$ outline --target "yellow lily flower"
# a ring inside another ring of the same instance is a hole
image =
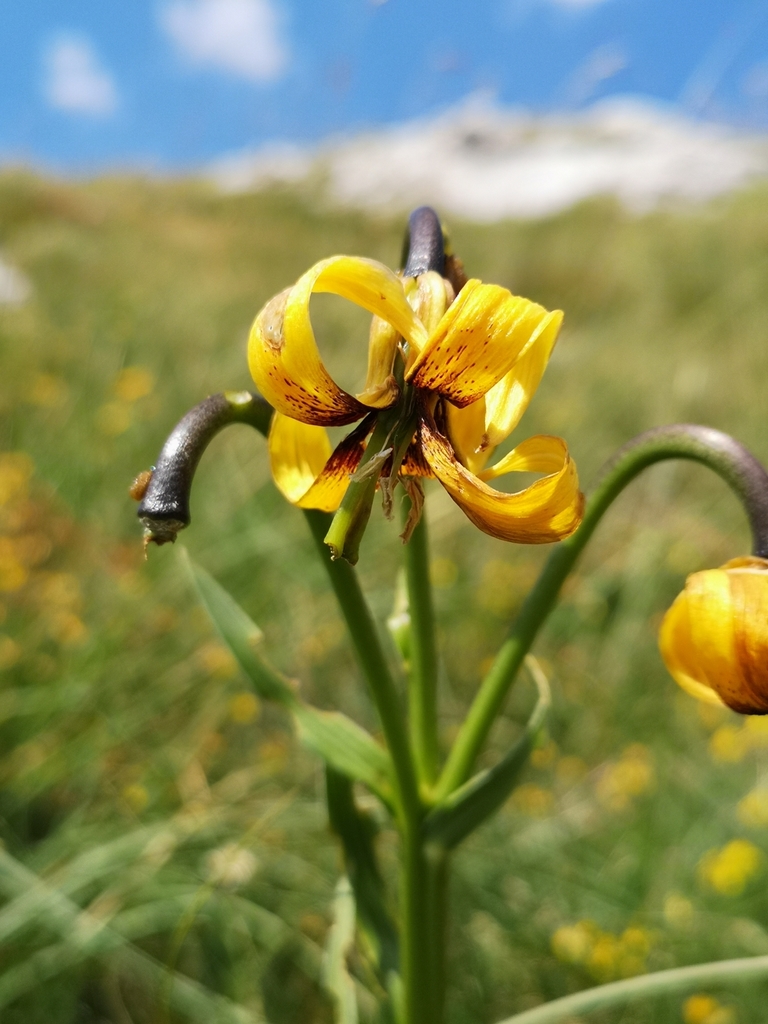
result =
[[[768,714],[768,560],[755,557],[733,559],[720,568],[698,572],[689,576],[684,589],[664,616],[659,636],[659,644],[663,659],[671,675],[686,692],[706,702],[725,705],[738,712],[746,714]]]
[[[545,543],[565,538],[577,528],[584,510],[575,466],[562,439],[544,435],[523,442],[491,468],[485,468],[489,456],[517,425],[540,381],[556,341],[563,316],[497,286],[469,279],[454,298],[452,286],[435,272],[404,280],[375,260],[337,255],[316,264],[293,286],[270,300],[255,318],[248,342],[249,369],[259,390],[275,409],[268,441],[272,472],[276,485],[290,502],[301,507],[336,511],[365,449],[366,439],[378,417],[385,413],[406,426],[413,440],[398,467],[384,450],[375,470],[393,478],[435,476],[474,524],[493,537],[527,543]],[[366,383],[362,392],[352,396],[337,385],[323,365],[309,318],[310,295],[326,291],[349,299],[372,314]],[[510,472],[543,473],[540,479],[516,493],[499,492],[488,482]],[[359,425],[333,451],[325,428],[358,421]]]

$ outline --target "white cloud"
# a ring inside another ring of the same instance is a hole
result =
[[[629,61],[625,49],[614,43],[608,43],[598,47],[590,53],[571,78],[568,89],[568,98],[571,103],[578,105],[592,97],[601,84],[609,80],[628,67]]]
[[[609,1],[607,0],[505,0],[503,9],[509,26],[518,26],[530,17],[535,10],[545,6],[557,8],[562,12],[567,12],[577,16],[583,12],[589,11]]]
[[[48,103],[56,109],[98,117],[108,116],[116,110],[118,98],[116,86],[112,77],[102,66],[90,42],[85,37],[66,35],[55,41],[45,56],[45,78],[44,89]]]
[[[183,55],[194,64],[218,68],[251,81],[269,81],[279,77],[287,64],[287,50],[281,35],[278,13],[269,0],[174,0],[161,10],[161,24]]]

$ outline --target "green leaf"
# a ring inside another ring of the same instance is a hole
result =
[[[348,778],[328,766],[326,770],[327,803],[331,827],[341,840],[347,873],[354,891],[358,922],[373,952],[380,980],[385,988],[389,986],[391,976],[399,971],[398,935],[387,908],[384,883],[377,862],[374,842],[378,829],[376,822],[356,805],[352,784]]]
[[[352,950],[354,943],[356,914],[354,894],[349,879],[343,876],[337,884],[333,904],[334,919],[327,938],[324,969],[325,988],[333,998],[335,1013],[335,1024],[358,1024],[358,1013],[354,982],[348,970],[347,959]]]
[[[346,776],[364,783],[389,806],[392,800],[391,777],[391,763],[388,753],[366,731],[342,713],[323,711],[302,703],[297,703],[292,710],[300,738],[332,767]]]
[[[525,662],[538,688],[538,700],[522,737],[502,760],[492,768],[479,773],[451,794],[428,815],[423,824],[424,841],[437,844],[445,849],[451,849],[473,831],[502,805],[513,789],[544,724],[551,700],[548,682],[535,659],[529,654]]]
[[[195,584],[216,628],[253,684],[258,695],[264,699],[276,701],[289,709],[297,699],[287,680],[267,664],[258,653],[256,648],[263,638],[262,632],[241,607],[206,571],[191,560],[185,552],[186,559]]]
[[[341,713],[318,710],[300,699],[291,683],[264,660],[257,649],[263,634],[242,608],[205,570],[188,559],[189,568],[202,599],[220,635],[232,652],[260,697],[280,704],[291,713],[301,739],[316,753],[340,772],[364,783],[388,805],[391,801],[391,760],[386,750],[361,727]]]

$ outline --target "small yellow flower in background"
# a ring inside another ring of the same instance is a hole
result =
[[[149,802],[149,794],[146,788],[142,784],[134,783],[124,786],[121,792],[122,798],[134,813],[141,813],[147,806]]]
[[[622,933],[621,942],[626,949],[644,957],[647,955],[651,947],[651,935],[647,930],[637,926],[630,926]]]
[[[257,697],[252,692],[242,692],[232,697],[229,702],[229,715],[232,721],[238,724],[249,724],[256,720],[260,712],[260,704]]]
[[[39,608],[42,622],[48,635],[63,646],[74,646],[85,641],[88,636],[88,628],[80,617],[83,601],[79,580],[74,574],[61,572],[47,572],[37,571],[33,581],[35,601]]]
[[[722,763],[739,763],[752,749],[751,737],[747,730],[739,726],[727,724],[717,728],[710,738],[709,745],[710,754],[715,761]]]
[[[768,827],[768,787],[761,786],[754,789],[741,799],[737,805],[737,817],[742,824],[752,827]]]
[[[148,368],[141,366],[130,366],[121,370],[113,383],[112,389],[115,396],[114,400],[108,401],[101,405],[96,412],[96,424],[100,431],[108,437],[116,437],[126,432],[134,422],[134,404],[154,391],[155,377]]]
[[[511,800],[514,806],[523,813],[533,817],[545,817],[552,813],[554,806],[554,796],[550,791],[531,783],[527,783],[520,786],[513,792]]]
[[[238,669],[237,662],[230,650],[222,644],[215,640],[201,646],[195,654],[205,672],[218,679],[228,679],[235,676]]]
[[[47,617],[46,628],[50,636],[60,644],[66,647],[75,646],[85,641],[88,636],[88,628],[78,615],[70,611],[63,610],[51,612]]]
[[[740,896],[749,884],[762,872],[764,858],[761,850],[748,840],[737,839],[730,842],[720,850],[714,849],[707,852],[701,859],[697,868],[700,882],[723,896]]]
[[[148,368],[141,366],[130,366],[121,370],[113,385],[113,391],[118,399],[127,403],[133,403],[148,395],[155,389],[155,376]]]
[[[29,576],[29,571],[20,557],[20,553],[11,537],[0,537],[0,592],[7,593],[13,593],[21,589],[27,583]]]
[[[631,744],[623,752],[619,761],[608,764],[598,778],[595,789],[598,801],[610,810],[621,811],[630,806],[632,799],[650,791],[655,786],[655,773],[650,752],[643,744]]]
[[[556,957],[564,962],[576,965],[582,964],[587,961],[599,932],[593,922],[587,921],[581,921],[573,925],[568,925],[558,928],[552,936],[551,947]]]
[[[735,1024],[736,1018],[735,1010],[731,1007],[725,1007],[714,998],[704,994],[696,994],[691,996],[684,1002],[682,1010],[682,1017],[684,1024]]]
[[[530,755],[530,762],[534,768],[544,769],[551,767],[557,758],[558,750],[557,744],[550,739],[547,743],[542,746],[535,748]]]
[[[672,892],[665,897],[663,908],[664,919],[671,927],[684,929],[690,926],[694,919],[695,911],[692,902],[681,894]]]
[[[8,504],[10,501],[26,497],[28,490],[28,485],[34,470],[34,464],[31,458],[25,452],[5,452],[0,455],[0,506]]]
[[[768,744],[768,718],[749,716],[740,725],[728,724],[719,726],[710,737],[709,748],[711,756],[716,761],[724,763],[738,763],[753,751],[765,749]]]
[[[260,392],[274,408],[268,443],[273,480],[287,499],[300,507],[336,511],[365,449],[365,444],[379,414],[402,403],[402,423],[412,440],[399,465],[379,470],[396,479],[436,476],[469,519],[483,531],[501,539],[526,543],[543,543],[566,538],[580,524],[583,508],[575,467],[562,438],[541,435],[523,442],[491,468],[485,467],[491,453],[514,430],[539,384],[556,341],[563,317],[500,287],[469,279],[454,297],[451,284],[434,272],[405,280],[374,260],[335,255],[316,264],[292,286],[270,300],[257,316],[250,333],[248,355],[250,371]],[[352,396],[336,384],[321,361],[308,313],[312,292],[328,292],[350,300],[373,315],[369,338],[367,378],[362,392]],[[490,486],[489,481],[511,472],[539,472],[543,477],[517,493],[504,493]],[[363,420],[333,451],[325,427],[346,425]]]
[[[646,958],[652,946],[653,935],[640,926],[629,926],[620,936],[601,930],[593,921],[583,920],[571,925],[562,926],[552,935],[551,948],[557,958],[566,963],[583,967],[597,980],[604,982],[620,977],[630,977],[647,971]]]
[[[750,738],[751,746],[755,749],[764,749],[768,748],[768,717],[748,717],[744,723],[745,729]]]
[[[689,576],[684,589],[664,617],[659,636],[661,653],[669,671],[682,688],[699,699],[727,705],[737,712],[748,714],[768,714],[768,560],[754,557],[733,559],[719,569],[702,571]]]
[[[41,408],[52,409],[62,406],[67,400],[69,392],[67,384],[58,377],[48,373],[42,373],[35,376],[29,389],[28,398],[29,403]]]
[[[586,963],[587,968],[592,976],[602,982],[607,982],[616,976],[620,955],[620,947],[617,938],[609,933],[601,933],[594,943]]]
[[[20,645],[9,636],[0,634],[0,671],[6,670],[12,668],[20,659],[22,655],[22,649]]]

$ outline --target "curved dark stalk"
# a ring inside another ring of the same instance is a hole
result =
[[[416,277],[429,271],[444,273],[446,258],[443,228],[437,214],[431,207],[423,206],[413,211],[409,218],[408,228],[405,235],[403,253],[403,276],[408,277]]]
[[[266,437],[273,409],[260,395],[246,391],[228,391],[210,396],[187,412],[171,433],[163,446],[140,503],[137,514],[145,528],[145,543],[162,544],[175,541],[179,532],[190,524],[190,495],[195,472],[205,450],[214,437],[224,428],[234,423],[249,424]]]
[[[437,787],[436,799],[443,799],[466,781],[523,661],[542,625],[552,610],[564,582],[604,514],[623,489],[644,469],[657,462],[673,458],[696,461],[709,467],[727,482],[745,508],[752,532],[754,555],[768,558],[768,474],[760,462],[740,443],[721,431],[697,425],[680,424],[648,430],[623,446],[605,466],[588,501],[583,521],[575,533],[555,547],[482,684],[464,721]]]
[[[608,485],[603,502],[606,508],[639,471],[656,462],[671,458],[687,459],[705,464],[727,483],[739,499],[747,515],[752,535],[753,555],[768,559],[768,472],[759,460],[745,447],[728,434],[712,428],[694,424],[678,424],[648,430],[624,445],[603,468],[594,495],[595,500],[602,493],[604,483]]]

